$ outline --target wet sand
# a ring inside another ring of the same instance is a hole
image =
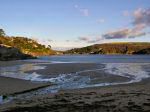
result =
[[[56,63],[54,64],[47,64],[45,69],[42,70],[30,71],[27,73],[31,73],[35,72],[39,74],[46,75],[53,75],[51,76],[61,74],[75,73],[81,71],[89,69],[88,70],[92,69],[101,68],[102,68],[105,66],[101,64],[89,63]],[[44,65],[45,67],[45,64]]]
[[[21,93],[27,92],[32,90],[44,87],[51,85],[50,83],[44,83],[34,82],[22,80],[13,78],[9,78],[0,76],[0,95],[9,95]],[[0,61],[0,67],[5,67],[19,65],[25,64],[29,63],[28,64],[32,62],[28,62],[20,60],[18,61]]]
[[[1,112],[2,110],[6,112],[42,112],[40,111],[49,112],[150,112],[150,79],[147,79],[143,81],[143,82],[125,85],[110,86],[106,87],[88,88],[84,89],[70,90],[62,91],[56,94],[51,94],[43,96],[34,97],[31,99],[27,99],[23,101],[18,100],[6,105],[4,105],[0,108]]]
[[[51,84],[49,83],[40,83],[28,81],[17,79],[12,78],[0,77],[0,95],[10,95],[15,94],[22,93],[36,89],[48,86]]]
[[[1,105],[0,107],[0,111],[5,112],[150,112],[150,79],[146,79],[142,81],[137,83],[129,84],[125,84],[112,86],[100,87],[96,87],[80,89],[68,90],[62,90],[56,94],[52,94],[35,96],[31,99],[17,100],[15,100],[7,104]],[[78,71],[95,68],[95,67],[99,66],[103,67],[103,65],[89,64],[56,64],[53,66],[48,64],[46,70],[37,70],[36,72],[45,75],[56,75],[59,73],[68,73]],[[31,72],[35,72],[36,71],[29,71]],[[8,86],[7,83],[6,86]],[[81,74],[84,75],[86,74]]]
[[[23,60],[18,60],[16,61],[0,61],[0,67],[6,67],[15,65],[19,65],[27,63],[31,63],[32,62],[21,61]]]

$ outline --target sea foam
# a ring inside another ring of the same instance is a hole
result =
[[[105,62],[106,66],[105,72],[108,73],[115,75],[118,75],[123,77],[127,77],[133,79],[129,82],[138,82],[142,80],[143,79],[150,77],[149,73],[142,67],[145,66],[150,66],[150,64],[146,63],[106,63]]]

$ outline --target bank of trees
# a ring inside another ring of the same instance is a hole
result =
[[[23,52],[23,53],[32,55],[36,56],[41,55],[48,55],[55,54],[55,50],[54,52],[50,47],[46,47],[45,45],[40,44],[36,41],[32,39],[25,37],[12,37],[6,36],[6,35],[3,29],[0,29],[0,44],[7,45],[5,46],[10,46],[18,49]]]

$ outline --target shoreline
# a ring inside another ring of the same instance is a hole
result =
[[[0,111],[5,112],[37,112],[46,111],[53,112],[54,110],[58,112],[80,112],[84,111],[91,112],[95,111],[110,112],[148,112],[150,111],[150,77],[139,82],[128,84],[113,85],[100,87],[93,87],[78,89],[69,89],[61,90],[57,93],[50,93],[42,95],[33,95],[32,98],[23,99],[16,99],[12,101],[2,105],[0,105]],[[56,76],[60,73],[67,73],[80,71],[88,69],[92,69],[98,66],[99,67],[105,67],[101,64],[84,63],[76,64],[71,63],[69,64],[53,64],[55,65],[48,64],[44,64],[47,68],[39,70],[28,71],[28,73],[36,72],[40,74],[45,76],[50,75],[56,75]],[[27,92],[33,89],[34,90],[39,88],[42,87],[50,86],[52,84],[44,83],[39,84],[30,81],[26,81],[18,79],[0,77],[0,90],[4,91],[5,90],[1,89],[1,83],[2,84],[6,85],[2,87],[11,91],[9,94],[12,93],[13,89],[11,88],[14,88],[19,85],[25,87],[29,87],[30,84],[34,88],[27,88]],[[10,62],[5,65],[3,62],[2,66],[4,67],[17,64],[25,64],[22,61],[17,63],[13,62]],[[101,73],[103,75],[100,77],[107,75],[109,76],[109,74],[105,74],[101,71],[97,73],[97,74]],[[96,73],[93,73],[92,77],[97,77],[97,76]],[[11,87],[8,87],[8,83],[10,83]],[[21,94],[24,90],[20,90]],[[32,62],[25,62],[26,63],[34,63]],[[86,76],[88,74],[81,74]],[[19,89],[17,90],[22,89],[24,89],[19,87]],[[43,64],[39,63],[39,65],[43,65]]]
[[[24,80],[11,78],[7,77],[4,77],[0,76],[0,95],[13,95],[27,92],[33,90],[40,88],[46,87],[51,85],[51,83],[45,83],[33,82]]]
[[[84,111],[91,112],[95,111],[110,112],[139,112],[149,112],[150,108],[150,88],[149,90],[150,83],[150,79],[147,79],[137,83],[120,85],[110,86],[91,88],[78,89],[70,90],[65,90],[58,92],[60,93],[43,95],[36,96],[31,99],[26,99],[23,101],[19,100],[12,102],[8,104],[5,104],[0,107],[0,111],[5,112],[32,112],[36,112],[47,111],[52,112],[55,110],[59,112],[70,112],[68,111],[76,112],[80,112]]]

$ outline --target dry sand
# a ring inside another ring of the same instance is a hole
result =
[[[36,96],[31,99],[18,100],[14,100],[14,101],[0,106],[0,111],[5,112],[58,112],[150,112],[150,79],[146,79],[141,82],[137,83],[120,85],[103,87],[88,88],[80,89],[68,90],[60,91],[59,93],[55,94],[41,95],[43,96]],[[57,64],[54,66],[48,65],[47,69],[45,70],[41,70],[35,71],[38,73],[47,75],[64,72],[65,73],[70,73],[70,71],[77,71],[84,70],[84,69],[96,67],[95,65],[91,64]]]

